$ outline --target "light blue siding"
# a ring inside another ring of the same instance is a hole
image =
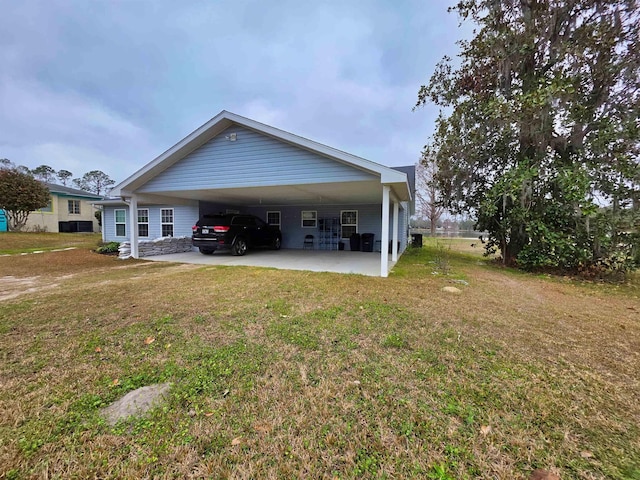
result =
[[[349,166],[246,128],[236,126],[228,129],[161,173],[139,189],[140,192],[154,192],[222,188],[269,186],[336,182],[364,181],[380,178],[351,166]],[[232,133],[236,133],[236,141],[229,141],[224,137]]]
[[[102,227],[104,232],[103,237],[106,242],[115,241],[120,242],[129,240],[129,211],[128,206],[117,207],[109,206],[105,206],[103,209]],[[115,217],[115,210],[125,210],[126,226],[126,237],[120,237],[116,236]]]
[[[153,216],[157,222],[157,229],[153,232],[158,234],[153,237],[158,237],[161,235],[160,216],[160,210],[163,208],[174,208],[174,236],[191,236],[192,232],[192,227],[197,221],[199,217],[199,212],[198,207],[195,203],[194,205],[159,206],[155,207]]]
[[[142,239],[153,239],[161,237],[161,209],[172,208],[174,211],[174,236],[191,236],[192,231],[191,227],[195,224],[199,217],[198,205],[194,203],[193,205],[140,205],[139,208],[149,209],[149,237],[139,237]],[[129,205],[121,207],[105,206],[103,210],[103,221],[104,237],[105,241],[116,241],[121,242],[130,239],[131,230],[131,222],[129,216]],[[117,237],[115,234],[115,210],[124,208],[126,217],[126,237]]]
[[[398,232],[400,243],[399,253],[403,252],[406,248],[408,240],[408,232],[409,210],[409,206],[408,202],[401,202],[399,212]]]

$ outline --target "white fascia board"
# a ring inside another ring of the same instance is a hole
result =
[[[124,205],[125,203],[123,200],[119,199],[108,199],[104,200],[92,202],[92,205],[109,206],[116,205],[114,206],[120,205]]]
[[[408,182],[405,180],[404,182],[388,183],[382,185],[387,185],[391,187],[391,194],[393,198],[397,201],[411,201],[412,197]]]

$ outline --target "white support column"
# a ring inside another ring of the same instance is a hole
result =
[[[106,235],[106,230],[104,222],[105,222],[105,217],[104,213],[105,211],[104,206],[99,206],[99,210],[101,214],[101,219],[100,221],[101,225],[100,225],[102,241],[107,244]]]
[[[399,205],[398,201],[394,200],[393,203],[393,220],[392,243],[392,261],[396,262],[398,259],[398,231],[399,209]]]
[[[383,185],[382,206],[382,226],[381,249],[381,277],[388,277],[388,253],[389,231],[390,187],[387,185]]]
[[[130,199],[129,206],[129,215],[130,235],[129,235],[131,247],[131,256],[136,259],[139,258],[138,237],[137,197],[133,194]]]

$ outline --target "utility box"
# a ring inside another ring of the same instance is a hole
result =
[[[422,248],[423,246],[423,235],[421,234],[411,234],[412,240],[412,244],[411,242],[412,247],[417,248]]]
[[[0,232],[4,232],[8,231],[8,219],[6,214],[4,210],[0,210]]]

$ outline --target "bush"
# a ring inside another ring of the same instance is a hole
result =
[[[117,254],[118,252],[119,247],[120,243],[118,242],[113,241],[103,244],[96,249],[96,252],[100,254]]]

